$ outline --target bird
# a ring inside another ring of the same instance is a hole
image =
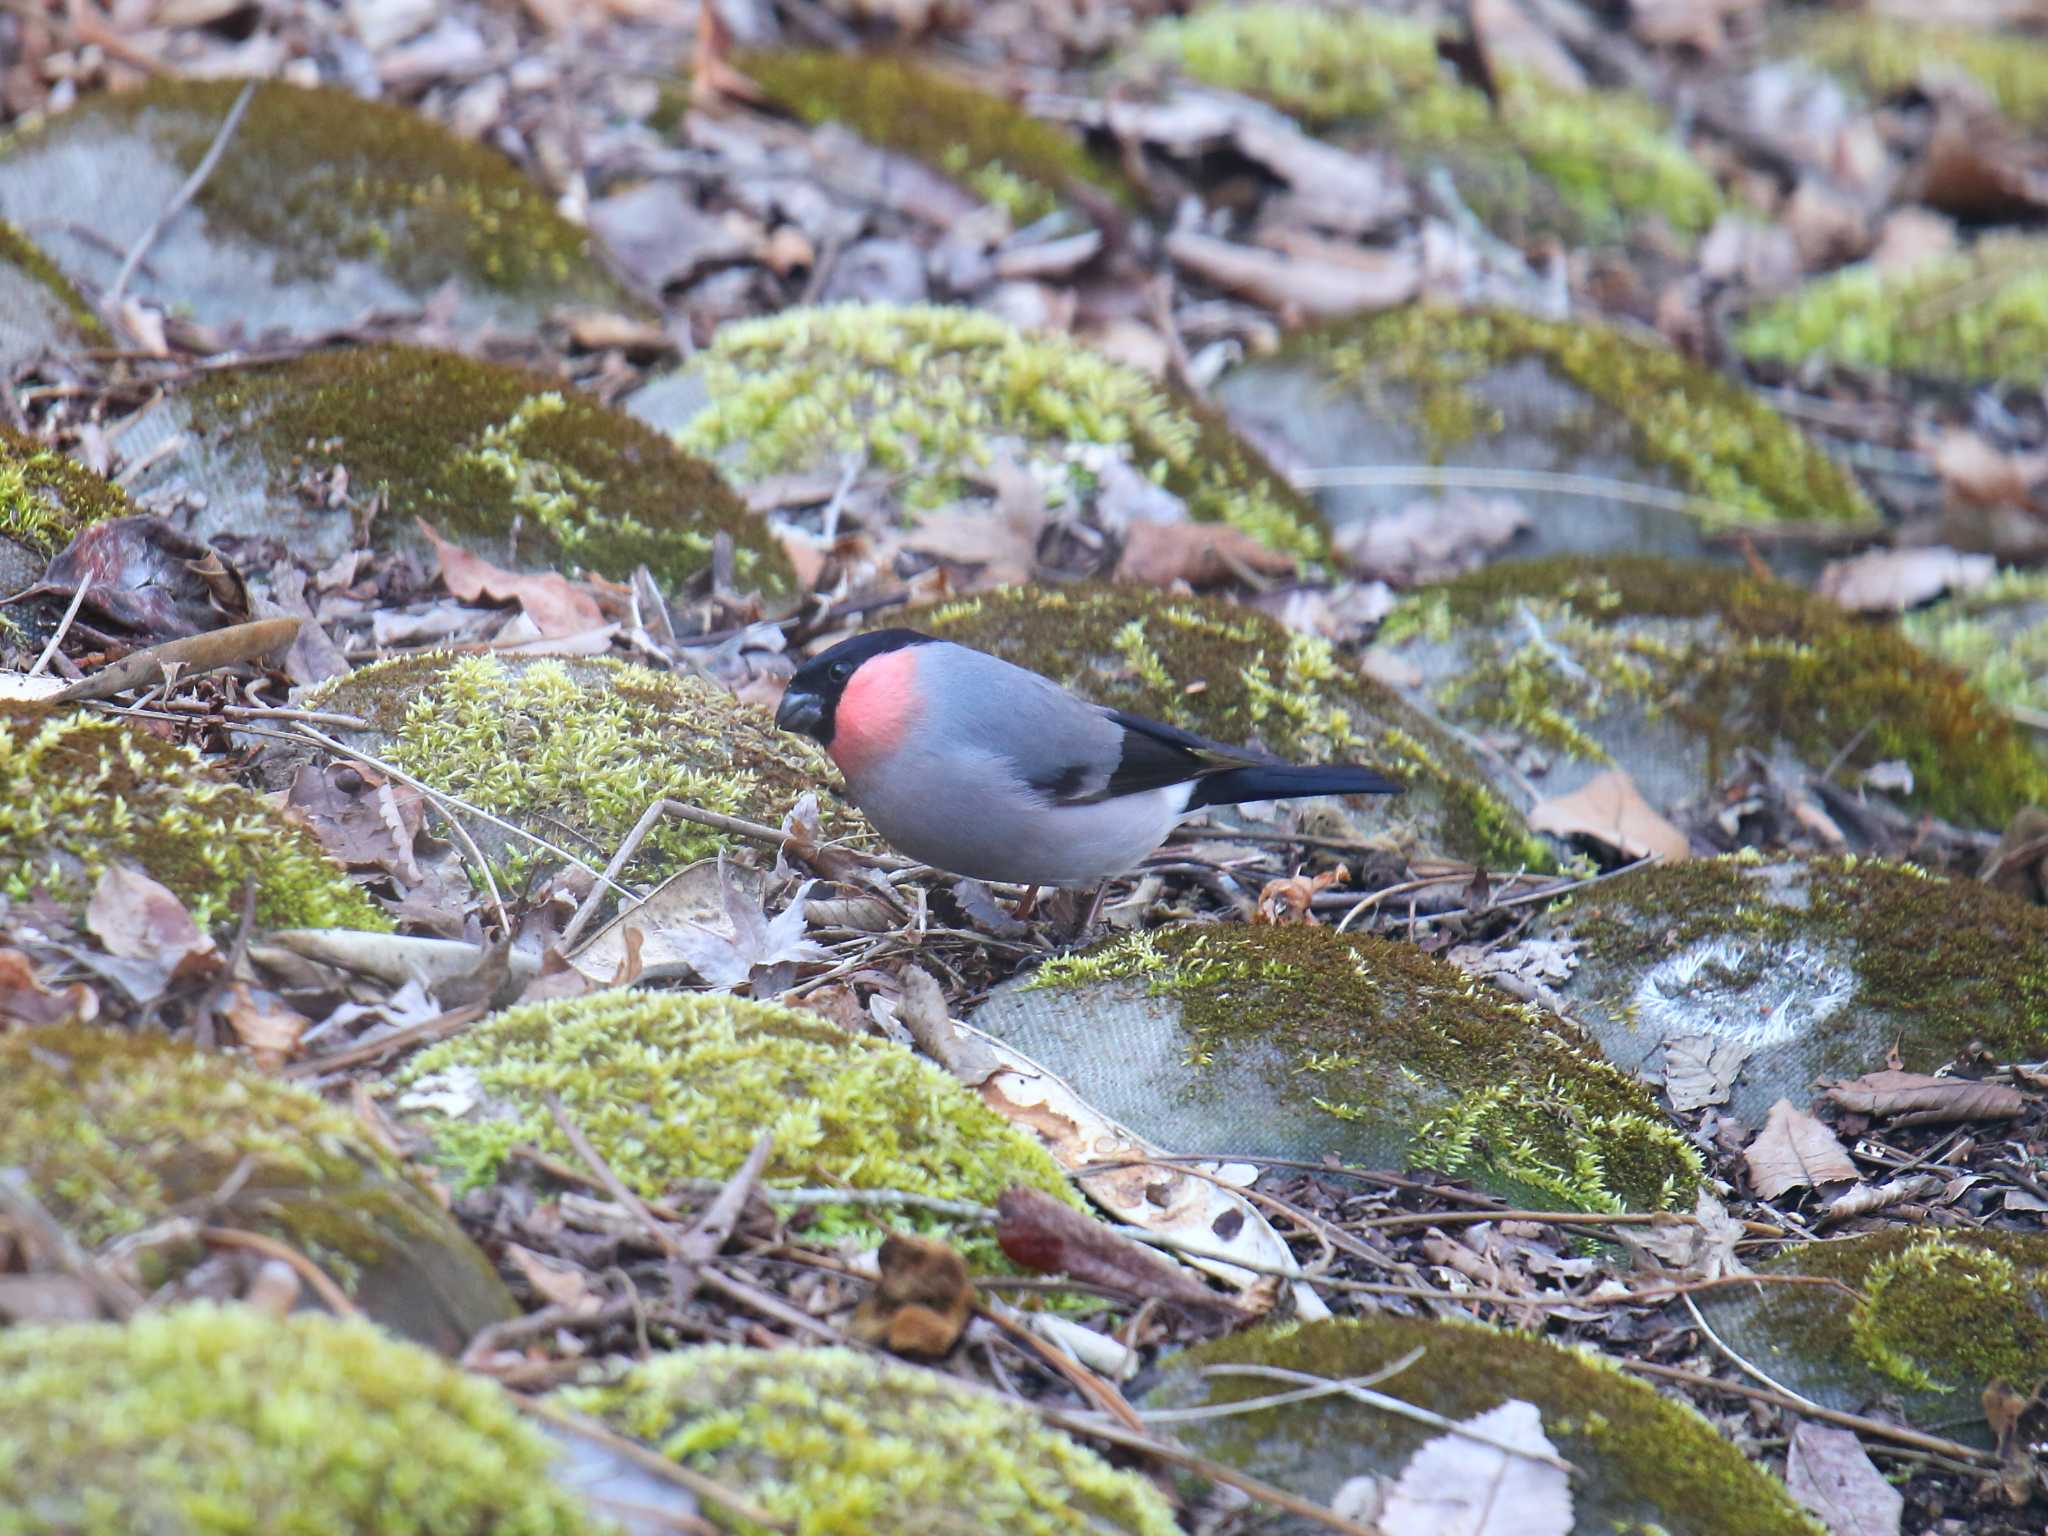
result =
[[[955,876],[1036,888],[1094,886],[1136,867],[1183,816],[1206,807],[1304,796],[1400,793],[1403,786],[1368,766],[1300,766],[1083,699],[1046,677],[993,655],[907,628],[888,628],[857,635],[827,648],[794,671],[776,713],[777,726],[816,740],[843,775],[848,796],[885,840],[906,856]]]

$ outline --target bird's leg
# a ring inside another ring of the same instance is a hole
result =
[[[1099,918],[1107,892],[1109,881],[1105,879],[1097,885],[1076,929],[1072,936],[1076,940],[1084,939],[1092,929]]]
[[[1035,911],[1040,887],[1035,883],[1026,888],[1025,893],[1013,911],[1013,917],[1018,921],[1028,921]]]

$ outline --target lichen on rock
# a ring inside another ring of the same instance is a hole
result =
[[[1829,273],[1752,314],[1734,330],[1735,346],[1751,359],[1799,369],[1824,364],[1940,380],[2038,385],[2048,378],[2048,239],[1993,235],[1968,248],[1890,272],[1865,262]]]
[[[416,520],[491,560],[525,570],[580,568],[623,581],[642,563],[671,590],[707,571],[720,533],[732,540],[736,580],[774,596],[788,593],[795,581],[780,546],[715,470],[640,423],[538,372],[410,346],[383,345],[304,355],[281,365],[208,372],[143,415],[129,451],[138,455],[175,434],[187,445],[146,472],[137,487],[159,500],[198,491],[206,500],[190,521],[197,536],[262,534],[288,538],[310,559],[327,561],[359,546],[364,521],[375,544],[421,546]],[[332,493],[338,478],[346,494],[338,505]]]
[[[1673,135],[1666,115],[1647,99],[1625,91],[1565,92],[1524,72],[1502,71],[1496,77],[1497,100],[1450,77],[1439,60],[1435,29],[1423,21],[1364,10],[1326,11],[1299,4],[1214,5],[1184,19],[1159,20],[1144,35],[1134,63],[1168,63],[1206,84],[1263,98],[1318,130],[1353,128],[1417,168],[1444,164],[1466,200],[1488,222],[1516,235],[1543,232],[1575,240],[1613,238],[1639,217],[1656,212],[1681,234],[1702,233],[1723,208],[1713,175]]]
[[[254,1531],[376,1532],[380,1536],[594,1536],[606,1527],[550,1482],[550,1449],[499,1387],[364,1324],[303,1315],[279,1320],[255,1308],[193,1306],[139,1315],[124,1325],[26,1326],[0,1331],[0,1423],[7,1424],[6,1455],[0,1457],[0,1527],[23,1536],[235,1536]]]
[[[908,508],[932,507],[958,498],[1001,450],[1042,471],[1050,501],[1059,504],[1063,476],[1079,491],[1091,472],[1073,456],[1076,445],[1112,445],[1182,501],[1196,520],[1231,523],[1274,549],[1314,562],[1325,553],[1321,518],[1309,503],[1208,409],[1064,337],[1026,334],[995,315],[957,307],[848,304],[808,308],[726,325],[689,369],[706,401],[678,433],[679,443],[747,478],[837,468],[844,457],[903,476],[901,494]]]
[[[1313,459],[1352,463],[1395,462],[1569,474],[1590,482],[1575,492],[1531,497],[1539,516],[1538,543],[1565,535],[1589,521],[1603,478],[1683,491],[1690,516],[1706,529],[1742,523],[1877,522],[1879,516],[1852,476],[1819,445],[1738,382],[1685,358],[1664,345],[1583,320],[1553,321],[1505,310],[1460,311],[1419,303],[1308,332],[1224,384],[1223,399],[1243,405]],[[1319,407],[1303,414],[1272,394],[1273,378],[1309,368]],[[1622,506],[1615,514],[1625,535],[1645,516],[1640,507]],[[1367,503],[1389,508],[1413,498],[1412,490],[1389,491]],[[1640,537],[1628,537],[1621,548],[1640,548]]]
[[[84,468],[65,454],[0,424],[0,585],[15,591],[40,578],[49,561],[86,527],[107,519],[130,515],[138,510],[120,487]]]
[[[771,99],[810,124],[836,123],[876,146],[913,157],[957,181],[988,202],[1001,205],[1018,225],[1028,224],[1059,209],[1075,186],[1089,186],[1121,203],[1133,200],[1129,188],[1064,130],[1031,117],[1018,106],[893,53],[856,55],[828,52],[750,50],[735,57],[736,67],[764,88]]]
[[[1912,773],[1907,803],[1957,821],[1997,826],[2048,791],[2048,772],[2008,718],[1958,672],[1929,657],[1896,629],[1847,615],[1836,605],[1738,570],[1639,558],[1561,559],[1506,562],[1418,593],[1388,618],[1378,643],[1419,670],[1431,703],[1467,729],[1510,732],[1550,759],[1548,787],[1564,793],[1609,765],[1623,766],[1654,805],[1670,808],[1710,794],[1744,748],[1759,752],[1790,772],[1814,772],[1842,755],[1836,770],[1853,776],[1881,761],[1902,761]]]
[[[939,1374],[837,1348],[786,1348],[768,1351],[713,1345],[656,1356],[608,1385],[566,1388],[555,1399],[740,1492],[802,1536],[834,1536],[857,1532],[1002,1532],[1006,1536],[1049,1536],[1077,1532],[1172,1536],[1180,1529],[1167,1503],[1140,1474],[1115,1470],[1098,1455],[1011,1402]],[[706,1512],[737,1533],[763,1529],[707,1504]]]
[[[1500,868],[1552,869],[1554,856],[1507,800],[1491,790],[1465,750],[1425,715],[1339,657],[1322,639],[1294,633],[1256,611],[1213,600],[1169,597],[1131,589],[1081,586],[1057,590],[1009,589],[942,605],[917,619],[930,632],[1052,677],[1093,701],[1153,718],[1229,744],[1259,747],[1294,762],[1363,761],[1404,782],[1406,794],[1376,800],[1356,818],[1404,852],[1452,857]]]
[[[2025,34],[1916,22],[1895,16],[1853,12],[1812,15],[1790,29],[1788,40],[1799,56],[1851,80],[1875,97],[1893,97],[1958,79],[1982,91],[2014,122],[2032,131],[2048,127],[2048,42]]]
[[[832,779],[830,764],[810,742],[775,729],[769,715],[703,678],[612,661],[433,654],[375,663],[313,692],[311,707],[358,715],[369,722],[368,737],[380,755],[432,787],[532,831],[601,866],[651,804],[665,798],[775,826],[807,790],[820,790]],[[697,823],[658,822],[628,870],[628,879],[663,874],[736,845],[728,835]],[[478,823],[471,830],[509,883],[550,859],[541,849]],[[828,808],[826,835],[847,835],[862,826],[850,813]]]
[[[1918,1226],[1887,1229],[1835,1241],[1799,1244],[1762,1266],[1763,1272],[1831,1278],[1849,1288],[1855,1298],[1821,1287],[1772,1285],[1702,1299],[1710,1320],[1739,1351],[1792,1389],[1826,1406],[1857,1409],[1880,1395],[1897,1400],[1908,1423],[1989,1444],[1979,1396],[1994,1378],[2025,1388],[2048,1374],[2048,1238],[2032,1233]]]
[[[556,212],[551,196],[496,151],[458,137],[414,112],[339,90],[267,82],[257,86],[232,144],[182,215],[164,230],[130,287],[209,325],[310,332],[354,323],[369,309],[418,304],[446,282],[455,284],[458,323],[533,327],[557,305],[635,306],[592,255],[587,235]],[[106,287],[126,250],[202,159],[245,82],[162,78],[132,92],[101,93],[0,143],[0,214],[38,219],[48,250],[66,272]],[[99,232],[99,241],[80,239],[71,228]]]
[[[0,897],[23,901],[37,890],[82,909],[99,875],[115,862],[131,861],[178,896],[203,929],[231,924],[239,913],[245,881],[255,878],[255,919],[261,926],[336,926],[383,931],[390,921],[326,856],[312,837],[247,791],[214,775],[193,752],[163,742],[136,726],[97,716],[19,704],[0,706]]]
[[[429,1132],[438,1161],[468,1185],[493,1178],[514,1145],[528,1144],[573,1157],[546,1103],[551,1093],[627,1185],[655,1197],[679,1179],[729,1179],[764,1129],[775,1137],[763,1187],[833,1185],[856,1189],[889,1189],[992,1205],[1009,1186],[1028,1185],[1076,1203],[1056,1164],[1036,1140],[1001,1119],[955,1079],[895,1043],[850,1034],[811,1012],[717,995],[613,992],[509,1009],[407,1062],[400,1080],[414,1091],[414,1121]],[[810,1227],[819,1234],[873,1233],[872,1219],[855,1207],[821,1206]],[[912,1210],[891,1216],[908,1227],[944,1230],[942,1219]],[[992,1244],[980,1236],[967,1243],[970,1257],[993,1257]],[[466,1113],[448,1116],[450,1095],[475,1101]]]
[[[1419,1350],[1420,1356],[1374,1389],[1454,1421],[1466,1421],[1514,1398],[1539,1409],[1543,1433],[1572,1466],[1573,1530],[1690,1536],[1822,1536],[1822,1528],[1794,1503],[1779,1481],[1752,1463],[1696,1411],[1631,1378],[1591,1351],[1563,1348],[1533,1336],[1471,1324],[1401,1317],[1386,1312],[1287,1328],[1267,1328],[1200,1345],[1167,1363],[1164,1382],[1143,1399],[1144,1410],[1223,1407],[1275,1392],[1272,1378],[1230,1372],[1233,1365],[1275,1367],[1331,1380],[1372,1376]],[[1325,1504],[1350,1477],[1369,1474],[1392,1480],[1439,1431],[1335,1394],[1264,1410],[1175,1423],[1175,1435],[1200,1453]],[[1287,1518],[1260,1528],[1277,1536],[1306,1536],[1318,1527]]]
[[[1053,958],[1027,979],[999,988],[973,1021],[1061,1076],[1111,1118],[1179,1152],[1228,1152],[1313,1160],[1329,1154],[1365,1166],[1418,1166],[1465,1178],[1522,1204],[1612,1211],[1690,1206],[1701,1165],[1699,1156],[1659,1112],[1651,1095],[1561,1025],[1406,944],[1337,934],[1323,927],[1217,925],[1165,929],[1113,939],[1079,954]]]
[[[1668,1040],[1691,1037],[1742,1045],[1751,1053],[1733,1084],[1730,1112],[1756,1124],[1780,1096],[1804,1103],[1820,1078],[1850,1078],[1882,1067],[1893,1050],[1908,1071],[1933,1072],[1976,1045],[2002,1060],[2038,1060],[2048,1046],[2048,911],[1973,881],[1941,879],[1909,866],[1855,858],[1770,862],[1751,855],[1648,868],[1617,876],[1539,919],[1536,936],[1568,935],[1579,963],[1561,990],[1573,1014],[1619,1065],[1656,1076]]]
[[[0,1033],[0,1167],[20,1168],[38,1201],[87,1249],[130,1236],[198,1203],[206,1203],[208,1223],[280,1237],[326,1271],[369,1317],[420,1342],[454,1353],[479,1329],[513,1315],[511,1298],[489,1265],[433,1198],[366,1138],[356,1120],[310,1094],[162,1036],[68,1026]],[[175,1281],[203,1256],[206,1249],[189,1238],[144,1250],[138,1261],[147,1288]]]

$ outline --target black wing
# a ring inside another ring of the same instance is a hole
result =
[[[1108,708],[1103,712],[1122,729],[1120,759],[1105,778],[1098,767],[1073,765],[1033,784],[1058,804],[1091,803],[1179,784],[1211,774],[1268,761],[1265,757],[1217,743],[1163,723]]]

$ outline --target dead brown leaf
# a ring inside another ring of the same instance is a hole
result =
[[[561,638],[601,628],[604,622],[601,610],[591,593],[554,571],[523,575],[506,571],[444,539],[422,519],[416,524],[435,550],[439,560],[441,577],[451,594],[464,601],[515,601],[544,638]]]
[[[329,855],[344,866],[384,869],[408,885],[419,885],[423,877],[414,855],[414,842],[424,820],[424,798],[417,789],[387,780],[375,771],[352,763],[307,763],[298,770],[287,793],[286,806],[298,813]]]
[[[1728,1102],[1733,1084],[1755,1048],[1738,1038],[1708,1034],[1668,1038],[1664,1050],[1665,1093],[1674,1110],[1689,1111]]]
[[[1175,264],[1226,289],[1290,315],[1305,317],[1331,316],[1393,307],[1415,296],[1420,283],[1420,264],[1413,260],[1390,263],[1383,272],[1373,272],[1351,264],[1315,258],[1290,256],[1213,237],[1193,230],[1176,230],[1166,238],[1167,252]]]
[[[17,949],[0,947],[0,1023],[36,1027],[72,1022],[90,1023],[99,1013],[98,993],[81,981],[54,992],[43,985],[26,953]]]
[[[1335,547],[1351,569],[1361,575],[1405,587],[1446,580],[1479,568],[1493,552],[1505,547],[1531,525],[1531,517],[1518,498],[1502,495],[1484,496],[1455,492],[1443,496],[1420,498],[1387,515],[1344,526],[1334,537]]]
[[[201,931],[176,895],[135,866],[116,862],[102,872],[85,912],[86,925],[111,955],[161,966],[167,975],[176,973],[190,961],[201,962],[215,952],[212,940]]]
[[[2035,513],[2048,514],[2038,490],[2048,478],[2048,453],[2003,453],[1976,433],[1961,429],[1945,431],[1932,447],[1931,457],[1946,496],[1952,503],[1979,507],[2018,506]]]
[[[47,589],[68,596],[83,584],[91,588],[80,612],[100,627],[148,641],[196,635],[251,617],[246,585],[239,571],[212,547],[185,534],[162,516],[140,514],[102,520],[83,529],[50,563],[43,578]]]
[[[580,1269],[555,1256],[538,1253],[517,1243],[507,1242],[503,1249],[535,1294],[548,1304],[580,1313],[595,1311],[603,1300],[591,1287],[587,1275]]]
[[[1829,1127],[1782,1098],[1771,1107],[1765,1126],[1744,1152],[1744,1159],[1758,1196],[1773,1200],[1793,1189],[1857,1179],[1858,1169]]]
[[[299,1040],[311,1021],[285,1004],[277,994],[236,982],[229,988],[229,999],[220,1010],[238,1041],[264,1070],[274,1071],[284,1066],[297,1049]]]
[[[1490,75],[1497,81],[1510,74],[1531,77],[1563,93],[1582,94],[1589,84],[1584,69],[1549,29],[1539,24],[1517,0],[1472,0],[1469,23]]]
[[[1866,1074],[1856,1079],[1823,1085],[1827,1099],[1845,1110],[1908,1125],[1971,1120],[2012,1118],[2023,1112],[2029,1100],[2023,1092],[2006,1084],[1935,1077],[1911,1072],[1888,1070]]]
[[[1715,1279],[1749,1272],[1735,1253],[1735,1244],[1746,1235],[1742,1222],[1730,1216],[1722,1203],[1703,1187],[1696,1195],[1695,1210],[1690,1218],[1661,1213],[1651,1226],[1616,1230],[1616,1236],[1635,1258],[1638,1267],[1652,1273],[1667,1273],[1686,1279]]]
[[[1611,768],[1593,778],[1577,791],[1537,802],[1527,820],[1532,829],[1562,837],[1589,837],[1634,858],[1656,856],[1672,863],[1690,858],[1690,845],[1685,835],[1644,800],[1626,771]]]
[[[952,1351],[973,1312],[976,1297],[965,1263],[953,1249],[940,1239],[893,1233],[882,1244],[878,1254],[880,1280],[874,1291],[860,1303],[847,1329],[858,1340],[911,1358],[938,1358]]]
[[[1349,877],[1348,865],[1339,864],[1332,869],[1312,877],[1297,875],[1271,880],[1262,887],[1254,922],[1277,925],[1313,925],[1316,921],[1311,910],[1313,897],[1329,887],[1345,883]]]
[[[1875,1467],[1854,1431],[1801,1420],[1792,1428],[1785,1472],[1787,1490],[1795,1501],[1818,1517],[1831,1536],[1899,1536],[1904,1508],[1904,1497]]]
[[[1138,521],[1130,525],[1113,575],[1117,581],[1164,587],[1181,582],[1198,589],[1237,580],[1245,569],[1263,575],[1284,575],[1294,571],[1293,558],[1272,549],[1241,529],[1221,523]]]
[[[2023,218],[2048,207],[2048,155],[2016,131],[1996,110],[1944,98],[1938,105],[1935,127],[1917,169],[1901,190],[1906,196],[1946,213],[1968,218]]]
[[[1184,1307],[1236,1314],[1237,1304],[1206,1287],[1167,1260],[1038,1189],[1019,1186],[1006,1191],[999,1199],[998,1243],[1009,1259],[1028,1270],[1058,1274],[1143,1299],[1154,1299]]]
[[[1907,548],[1869,551],[1826,565],[1816,585],[1816,592],[1855,612],[1902,612],[1950,591],[1971,592],[1991,582],[1998,564],[1990,555],[1964,554],[1944,546],[1919,546]]]

